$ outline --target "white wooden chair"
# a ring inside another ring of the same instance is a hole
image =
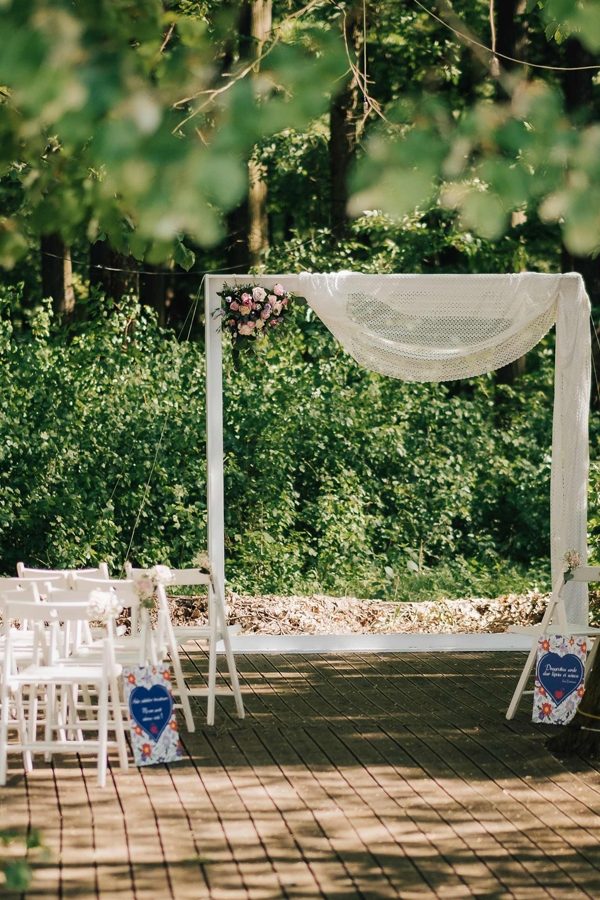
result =
[[[54,753],[94,751],[96,756],[98,785],[104,786],[106,781],[108,738],[109,730],[114,732],[121,768],[128,768],[127,749],[119,696],[118,678],[123,670],[116,662],[114,652],[114,618],[107,614],[101,657],[93,662],[73,661],[60,655],[64,645],[60,627],[89,621],[90,611],[89,602],[59,601],[57,591],[52,602],[32,602],[21,599],[21,592],[4,592],[2,603],[5,640],[2,683],[0,689],[0,785],[6,784],[8,752],[23,752],[25,769],[30,772],[33,754],[44,753],[47,759]],[[32,623],[37,635],[49,632],[49,640],[35,641],[30,664],[23,668],[15,665],[12,650],[13,631],[11,625],[16,620],[26,620]],[[97,695],[94,717],[79,721],[73,705],[81,686],[93,687]],[[44,739],[37,738],[40,727],[38,693],[44,691],[45,711],[43,725]],[[19,740],[8,744],[9,730],[16,725]],[[23,692],[27,687],[29,694],[27,721],[24,713]],[[97,740],[84,739],[84,729],[97,732]],[[62,700],[63,695],[68,698],[67,715]],[[82,631],[74,627],[71,634],[78,634]],[[10,716],[14,709],[15,719]]]
[[[214,725],[217,694],[234,696],[238,718],[244,718],[245,712],[234,655],[231,644],[231,634],[238,630],[236,626],[227,626],[224,591],[213,576],[199,568],[187,568],[185,569],[170,569],[171,578],[167,587],[179,587],[206,586],[208,590],[208,624],[199,626],[193,625],[173,626],[165,586],[160,584],[156,587],[161,603],[167,608],[168,636],[168,644],[182,707],[188,723],[188,711],[193,727],[193,721],[189,697],[207,697],[207,725]],[[208,684],[206,688],[189,688],[185,681],[181,667],[179,650],[189,641],[208,642]],[[217,666],[217,645],[222,640],[224,647],[231,687],[218,690],[216,686]],[[148,570],[135,569],[126,563],[126,570],[131,577],[147,574]]]
[[[536,663],[539,636],[543,634],[569,634],[581,636],[589,636],[593,641],[592,648],[588,654],[586,665],[586,677],[591,670],[600,642],[596,639],[600,634],[600,628],[569,623],[564,598],[565,578],[563,573],[556,581],[541,622],[533,626],[510,626],[507,632],[532,635],[532,644],[506,713],[506,718],[510,720],[514,717],[523,696],[527,694],[533,694],[533,690],[525,690]],[[572,580],[576,582],[591,582],[600,580],[600,566],[580,566],[572,570]]]

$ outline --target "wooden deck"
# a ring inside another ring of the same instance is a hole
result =
[[[239,659],[249,717],[242,723],[230,717],[234,704],[226,699],[218,710],[218,726],[183,735],[188,758],[178,765],[122,773],[114,766],[108,787],[98,790],[91,762],[64,758],[47,767],[41,760],[26,782],[17,770],[18,758],[13,756],[10,783],[0,794],[2,825],[41,827],[50,856],[38,864],[29,898],[129,898],[154,900],[211,898],[407,898],[600,898],[600,768],[578,760],[567,769],[543,749],[547,731],[530,725],[527,708],[510,724],[502,717],[523,657],[519,654],[368,655],[360,656],[247,656]],[[203,659],[199,653],[186,661],[190,670]]]

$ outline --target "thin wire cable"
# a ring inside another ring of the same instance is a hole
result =
[[[229,267],[220,267],[214,270],[194,270],[177,272],[163,271],[155,271],[134,269],[106,266],[99,264],[91,264],[86,260],[79,258],[66,257],[47,251],[41,250],[41,254],[58,260],[74,262],[90,268],[91,269],[132,274],[156,276],[162,276],[173,274],[187,276],[205,276],[209,274],[231,271],[245,266],[245,264],[241,264]]]
[[[243,263],[227,267],[223,266],[210,270],[194,270],[177,272],[171,271],[165,271],[159,272],[153,271],[104,266],[99,264],[90,265],[88,260],[80,258],[65,257],[48,251],[39,251],[43,255],[48,256],[61,261],[68,261],[99,270],[109,271],[140,275],[163,276],[167,275],[186,276],[202,276],[202,279],[211,274],[219,274],[248,268],[248,263]],[[313,242],[314,236],[303,241],[295,246],[299,249]],[[234,232],[226,237],[233,237],[237,232]]]
[[[129,542],[125,556],[125,562],[128,561],[133,542],[147,498],[166,430],[168,424],[171,416],[166,411],[163,421],[162,427],[156,447],[150,471],[144,487],[144,491],[132,530]],[[189,327],[187,336],[185,340],[189,341],[190,336],[206,275],[202,279],[193,304],[190,309],[178,336],[178,340],[180,340],[189,318]]]
[[[592,65],[568,67],[564,66],[553,66],[530,62],[522,59],[516,58],[500,52],[495,52],[496,56],[516,64],[549,71],[561,71],[565,72],[574,71],[599,70],[600,64]],[[451,25],[418,0],[413,2],[431,17],[460,38],[492,54],[494,53],[492,48],[470,36],[468,33],[458,30]]]

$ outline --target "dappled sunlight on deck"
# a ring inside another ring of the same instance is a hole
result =
[[[234,898],[467,897],[591,897],[600,896],[600,771],[579,759],[566,768],[544,750],[545,732],[529,723],[526,710],[510,723],[502,717],[523,658],[517,654],[372,654],[339,656],[248,656],[239,658],[248,718],[240,723],[229,698],[219,698],[216,727],[202,726],[204,700],[194,700],[199,729],[193,734],[182,733],[186,756],[180,764],[121,773],[113,759],[107,788],[96,787],[94,763],[59,757],[51,768],[40,761],[26,781],[12,756],[10,781],[1,798],[11,825],[41,827],[51,857],[37,864],[31,897],[126,898]],[[187,674],[197,683],[205,669],[203,656],[191,648],[185,660]]]

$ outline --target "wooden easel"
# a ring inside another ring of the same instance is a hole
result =
[[[567,582],[563,572],[555,584],[542,620],[538,625],[526,627],[511,626],[508,632],[532,634],[532,645],[506,713],[508,721],[514,717],[522,697],[526,694],[532,694],[533,690],[525,690],[529,678],[535,665],[540,634],[569,634],[596,638],[600,633],[600,628],[569,623],[563,594]],[[572,580],[578,582],[590,582],[600,580],[600,566],[579,566],[572,572]],[[587,676],[591,670],[595,656],[600,645],[599,640],[594,640],[591,650],[588,654],[585,670]]]

